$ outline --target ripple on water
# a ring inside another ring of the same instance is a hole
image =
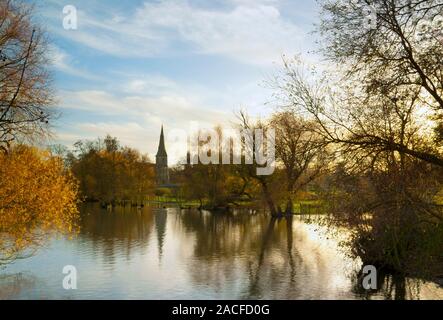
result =
[[[232,214],[215,214],[173,209],[154,209],[146,207],[141,210],[123,209],[109,212],[93,205],[88,205],[83,208],[81,223],[81,234],[73,240],[55,239],[32,258],[18,261],[0,271],[0,299],[236,299],[355,299],[368,298],[355,290],[354,275],[361,265],[360,261],[349,258],[338,244],[341,239],[329,233],[313,220],[307,222],[302,219],[272,221],[264,215]],[[434,284],[421,284],[419,291],[415,290],[415,281],[407,280],[406,298],[443,299],[443,289]],[[75,265],[78,272],[78,290],[68,292],[62,288],[62,270],[64,265]],[[389,282],[384,290],[369,297],[373,299],[396,297],[394,293],[389,293]],[[342,232],[340,237],[345,237],[346,233]]]

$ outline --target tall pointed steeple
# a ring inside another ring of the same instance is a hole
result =
[[[161,131],[159,145],[158,149],[157,156],[166,156],[167,158],[167,154],[165,146],[164,137],[164,133],[163,126],[162,124]]]
[[[157,185],[160,186],[165,186],[169,184],[169,177],[168,162],[167,155],[164,138],[164,134],[163,125],[162,125],[159,144],[158,151],[156,157],[156,173]]]

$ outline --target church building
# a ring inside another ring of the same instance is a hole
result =
[[[164,139],[164,134],[163,127],[162,125],[159,144],[158,151],[156,157],[156,166],[155,166],[157,186],[168,186],[170,183],[169,177],[168,162],[167,152],[166,151]]]

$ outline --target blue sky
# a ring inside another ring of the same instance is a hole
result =
[[[48,31],[50,37],[55,83],[61,116],[54,125],[55,142],[70,145],[78,139],[93,139],[108,133],[119,138],[122,143],[139,149],[153,157],[156,151],[160,126],[164,123],[166,131],[171,128],[188,128],[191,121],[197,121],[204,125],[227,124],[234,119],[234,112],[242,108],[256,116],[264,116],[272,110],[272,90],[266,86],[266,81],[281,69],[281,55],[305,54],[314,48],[313,24],[319,19],[315,0],[169,0],[159,1],[71,0],[67,1],[45,0],[35,2],[38,20]],[[78,30],[65,30],[63,26],[63,8],[67,5],[75,5],[78,15]]]

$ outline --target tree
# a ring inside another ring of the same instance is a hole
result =
[[[276,135],[276,158],[283,164],[286,178],[286,182],[287,192],[289,196],[294,194],[318,177],[326,168],[326,164],[327,154],[320,136],[316,132],[315,127],[317,124],[313,121],[307,121],[301,117],[297,116],[292,112],[288,111],[276,113],[271,117],[269,124],[275,131]]]
[[[126,147],[121,147],[118,139],[108,135],[104,140],[99,139],[95,141],[79,141],[74,144],[75,148],[74,155],[66,152],[68,159],[64,160],[70,164],[73,172],[80,183],[81,194],[89,200],[97,200],[109,204],[114,204],[119,201],[124,200],[139,200],[151,192],[154,186],[154,178],[153,165],[147,156],[141,154],[136,150]]]
[[[315,132],[322,136],[324,144],[333,150],[336,164],[342,169],[326,196],[335,222],[353,230],[348,242],[353,252],[366,263],[387,267],[398,272],[428,277],[441,271],[441,253],[443,212],[436,202],[436,195],[443,187],[441,182],[443,159],[441,146],[442,86],[442,60],[443,44],[440,24],[443,5],[442,1],[387,0],[369,1],[357,0],[350,3],[342,1],[322,1],[324,12],[319,29],[325,40],[324,54],[336,69],[334,74],[325,72],[321,74],[297,61],[285,61],[285,71],[279,82],[283,100],[289,110],[316,123]],[[365,28],[364,8],[369,6],[377,13],[370,18],[378,24]],[[423,25],[430,27],[425,33]]]
[[[230,143],[224,144],[223,129],[219,126],[213,130],[217,135],[217,146],[209,137],[207,141],[199,140],[197,152],[201,153],[206,152],[210,157],[214,152],[218,154],[218,163],[203,164],[200,159],[183,167],[179,176],[185,196],[190,200],[198,200],[201,208],[215,209],[226,208],[232,205],[237,206],[242,201],[246,199],[251,200],[251,187],[250,180],[240,175],[239,176],[238,165],[227,165],[223,164],[221,151],[225,150],[228,151],[231,158],[233,154]],[[198,140],[202,136],[203,131],[198,132]]]
[[[26,146],[19,145],[12,147],[9,154],[0,153],[0,265],[10,262],[17,258],[29,256],[54,232],[71,234],[76,231],[78,215],[77,204],[77,183],[70,173],[64,169],[62,158],[52,156],[49,152]]]
[[[317,79],[300,64],[286,63],[285,76],[280,88],[288,110],[316,122],[315,132],[322,137],[322,142],[334,152],[335,164],[343,164],[344,172],[325,196],[334,218],[332,222],[345,226],[353,231],[348,243],[354,253],[362,259],[364,263],[382,266],[401,273],[428,276],[434,272],[441,272],[438,268],[442,260],[441,252],[442,228],[443,213],[435,201],[436,194],[442,189],[441,178],[442,170],[438,163],[439,149],[434,143],[430,131],[423,125],[422,105],[417,103],[420,92],[402,87],[391,88],[389,92],[367,95],[361,89],[360,83],[355,81],[330,81],[328,77]],[[417,266],[416,261],[428,261],[424,266]]]
[[[442,76],[443,62],[443,33],[442,29],[443,19],[443,3],[438,0],[423,1],[419,0],[377,0],[373,1],[357,0],[351,3],[335,1],[322,1],[324,13],[319,29],[325,40],[324,55],[345,70],[344,77],[351,83],[360,87],[360,106],[371,103],[371,99],[389,99],[394,104],[399,101],[406,105],[420,106],[422,113],[432,112],[437,135],[440,131],[443,112],[443,80]],[[366,135],[365,141],[353,141],[355,146],[358,143],[368,143],[400,152],[438,166],[443,166],[443,156],[434,148],[412,149],[404,144],[384,139],[378,135],[370,137]],[[365,28],[362,8],[369,7],[377,14],[372,18],[377,21],[376,26]]]
[[[376,162],[368,161],[368,155],[373,155],[378,158],[388,152],[412,157],[439,167],[443,166],[443,159],[439,146],[435,145],[432,133],[425,124],[427,119],[424,115],[423,105],[419,103],[419,96],[420,92],[399,87],[391,89],[388,93],[367,95],[364,85],[357,81],[339,80],[325,73],[320,77],[312,76],[307,67],[299,60],[291,61],[286,60],[284,75],[278,79],[280,94],[287,108],[317,123],[315,130],[317,134],[321,135],[324,144],[331,144],[335,146],[335,152],[341,156],[349,154],[351,163],[363,163],[371,166]]]
[[[32,7],[20,1],[7,0],[0,2],[0,149],[7,150],[13,141],[36,138],[45,135],[48,131],[49,120],[55,115],[50,108],[54,101],[50,75],[48,71],[47,44],[46,35],[34,22],[32,18],[33,11]]]
[[[19,143],[29,142],[48,134],[49,122],[54,115],[51,106],[54,101],[50,75],[48,71],[47,42],[45,33],[34,23],[32,7],[22,1],[6,0],[0,2],[0,264],[9,262],[32,253],[41,244],[54,232],[71,233],[76,229],[77,209],[77,182],[63,165],[61,158]]]
[[[281,183],[276,178],[276,174],[270,175],[257,175],[257,164],[247,164],[243,162],[244,164],[239,166],[237,171],[240,176],[246,179],[254,181],[260,186],[263,196],[263,198],[272,216],[277,216],[282,214],[278,201],[282,192]],[[242,138],[242,146],[245,153],[254,154],[261,151],[259,148],[263,148],[264,146],[256,144],[254,132],[258,130],[266,131],[267,125],[262,121],[252,121],[246,113],[242,111],[238,116],[239,121],[237,126],[240,131],[246,133]]]

